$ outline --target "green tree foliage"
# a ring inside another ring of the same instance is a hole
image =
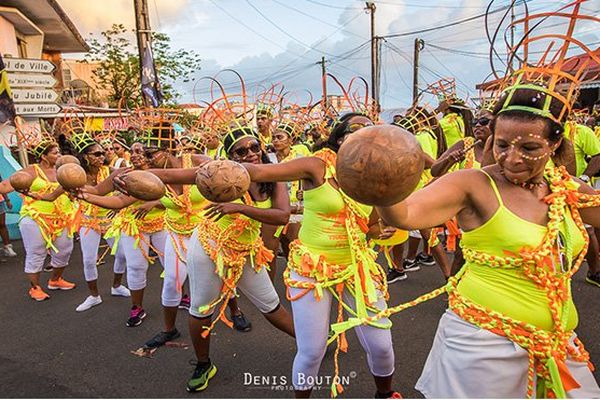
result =
[[[125,106],[124,101],[128,107],[134,107],[141,104],[140,63],[134,31],[126,29],[123,24],[114,24],[111,28],[101,33],[99,37],[92,36],[89,42],[90,50],[85,61],[99,63],[99,67],[95,69],[94,74],[96,82],[100,87],[108,91],[108,100],[111,106]],[[160,81],[165,103],[174,103],[179,96],[174,86],[175,82],[188,82],[194,72],[200,69],[200,58],[195,52],[182,49],[176,50],[171,49],[169,37],[165,34],[154,32],[152,36],[152,47],[158,76]]]

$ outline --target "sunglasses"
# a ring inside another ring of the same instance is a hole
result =
[[[247,147],[243,147],[235,149],[233,153],[240,158],[244,158],[251,152],[254,154],[260,154],[261,150],[260,144],[258,142],[254,142],[254,143]]]
[[[95,157],[101,157],[105,156],[105,152],[101,151],[97,151],[95,152],[89,153],[89,154],[94,156]]]
[[[472,122],[473,127],[474,126],[478,125],[483,126],[487,126],[491,121],[490,119],[486,117],[481,117],[483,118],[475,119]]]
[[[347,133],[353,133],[365,127],[369,126],[373,126],[373,124],[371,123],[353,123],[348,125],[345,131]]]

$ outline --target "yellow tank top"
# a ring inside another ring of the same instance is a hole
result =
[[[299,233],[299,241],[312,253],[320,255],[329,263],[345,265],[352,263],[351,244],[347,229],[344,223],[346,204],[339,190],[333,187],[329,180],[333,178],[333,171],[328,169],[325,178],[325,183],[315,188],[304,191],[304,212],[303,221]],[[362,214],[366,216],[370,215],[372,207],[361,204],[355,203]],[[366,244],[366,235],[362,235]]]
[[[464,138],[464,122],[462,116],[455,113],[449,113],[442,118],[439,122],[445,136],[447,145],[448,148],[452,147],[455,143]]]
[[[466,137],[462,139],[464,148],[470,148],[465,155],[465,159],[461,161],[459,165],[459,169],[481,169],[481,163],[476,160],[475,153],[475,148],[471,146],[475,143],[475,137]]]
[[[48,248],[56,249],[53,245],[54,239],[62,234],[63,230],[72,225],[74,214],[74,205],[66,194],[61,194],[56,200],[52,202],[40,200],[35,200],[28,196],[23,196],[23,205],[20,211],[21,218],[26,217],[30,218],[37,223]],[[39,165],[35,164],[33,166],[36,176],[31,186],[30,191],[35,194],[46,194],[54,192],[59,186],[58,182],[53,182],[49,180]]]
[[[105,218],[110,211],[111,210],[89,203],[85,202],[81,202],[80,205],[83,209],[83,215],[90,218]],[[99,170],[97,176],[97,184],[107,179],[110,174],[110,169],[106,166],[102,166]]]
[[[548,299],[545,293],[518,268],[494,268],[473,262],[467,261],[464,267],[465,271],[458,285],[459,293],[475,303],[501,313],[511,318],[530,323],[541,329],[549,331],[554,330]],[[498,209],[490,219],[478,228],[463,233],[461,247],[505,258],[508,252],[516,254],[523,248],[535,248],[540,245],[547,231],[547,227],[524,220],[506,208],[496,185],[492,178],[486,172],[499,204]],[[559,229],[564,243],[565,263],[569,265],[581,251],[584,245],[584,239],[574,222],[569,211],[565,210],[565,217]],[[566,331],[574,330],[578,323],[578,316],[571,297],[567,302],[567,314]],[[559,261],[555,260],[556,264],[560,265]]]
[[[160,199],[161,204],[165,207],[164,220],[166,229],[173,232],[187,236],[190,236],[200,221],[204,212],[204,207],[209,203],[199,191],[196,185],[183,185],[183,190],[181,194],[178,194],[172,189],[168,185],[166,195]],[[186,153],[182,155],[182,168],[192,168],[191,154]]]

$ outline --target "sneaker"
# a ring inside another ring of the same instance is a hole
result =
[[[233,325],[235,329],[241,332],[248,332],[252,329],[252,325],[250,321],[247,319],[243,313],[241,313],[237,315],[232,315]]]
[[[407,259],[403,261],[403,270],[406,272],[412,272],[420,270],[420,265],[418,261],[416,260],[411,260]]]
[[[135,327],[141,325],[141,324],[146,316],[144,309],[138,306],[135,305],[131,307],[130,316],[126,322],[126,326],[131,327]]]
[[[37,301],[43,301],[50,298],[50,296],[42,290],[42,289],[38,284],[37,286],[31,287],[29,290],[29,296],[33,299]]]
[[[46,272],[52,272],[53,270],[53,269],[52,265],[48,264],[49,265],[44,266],[43,271]]]
[[[399,392],[393,391],[389,393],[383,394],[377,391],[375,394],[374,398],[377,399],[401,399],[403,398]]]
[[[17,254],[13,249],[12,244],[8,244],[4,246],[4,252],[5,256],[12,257],[16,257],[17,255]]]
[[[53,290],[69,290],[74,289],[76,285],[63,279],[64,278],[60,277],[56,280],[49,279],[48,284],[48,289]]]
[[[194,372],[192,376],[188,381],[185,389],[189,392],[198,392],[204,390],[208,387],[209,380],[216,375],[217,369],[215,365],[210,361],[202,363],[197,362]]]
[[[161,332],[157,334],[151,339],[145,343],[145,348],[155,348],[163,346],[166,342],[172,341],[180,337],[179,331],[175,327],[172,331],[168,332]]]
[[[182,296],[179,306],[177,307],[180,309],[182,309],[189,310],[191,302],[190,297],[186,294]]]
[[[100,296],[94,296],[90,295],[85,299],[83,303],[76,307],[76,311],[79,312],[87,311],[93,307],[98,305],[102,303],[102,300]]]
[[[434,266],[435,262],[434,258],[430,255],[425,254],[423,253],[419,253],[416,257],[416,261],[421,264],[427,266]]]
[[[124,286],[122,285],[119,286],[115,288],[113,286],[111,289],[111,295],[114,296],[126,297],[130,297],[130,290]]]
[[[406,280],[409,276],[403,271],[399,271],[395,269],[393,269],[388,271],[387,276],[387,280],[388,284],[389,284],[400,281]]]
[[[598,272],[594,274],[592,274],[588,272],[588,273],[585,280],[587,283],[600,287],[600,272]]]

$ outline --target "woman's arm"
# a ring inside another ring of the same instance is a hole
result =
[[[87,192],[82,192],[80,198],[87,202],[104,208],[111,209],[121,209],[126,207],[136,202],[138,200],[133,197],[124,195],[112,196],[102,196]]]
[[[86,185],[84,190],[88,193],[95,194],[99,196],[103,196],[114,191],[115,189],[113,182],[113,179],[117,176],[129,171],[132,170],[129,166],[124,168],[121,168],[113,170],[108,177],[104,180],[100,182],[95,186]]]
[[[252,181],[257,182],[289,182],[301,180],[306,180],[310,181],[316,186],[322,184],[325,173],[325,164],[320,158],[314,157],[300,157],[284,163],[274,164],[250,164],[246,163],[242,164],[247,170]]]
[[[375,207],[385,224],[407,230],[424,229],[441,225],[459,213],[468,205],[469,193],[467,193],[479,177],[475,175],[482,174],[475,170],[463,170],[443,176],[424,188],[415,192],[402,202],[388,207]]]
[[[150,169],[146,172],[150,172],[157,176],[163,183],[168,184],[195,184],[197,168],[170,168],[166,169]]]
[[[206,217],[210,218],[215,217],[217,221],[225,215],[239,213],[258,221],[264,223],[271,225],[284,225],[288,223],[290,214],[290,209],[289,198],[286,185],[283,183],[276,183],[272,197],[272,207],[268,209],[264,209],[239,203],[217,203],[209,205],[207,209]]]
[[[583,208],[579,209],[579,211],[584,223],[591,225],[594,227],[600,227],[600,207],[591,207],[589,208]],[[592,187],[576,178],[575,180],[580,184],[579,188],[579,192],[592,195],[597,195],[597,193]]]
[[[460,141],[455,144],[438,158],[431,167],[431,175],[434,177],[439,177],[447,173],[450,168],[457,163],[464,159],[465,155],[464,150],[464,141]]]

